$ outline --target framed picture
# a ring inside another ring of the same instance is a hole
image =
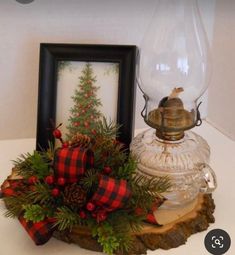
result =
[[[73,44],[53,44],[41,43],[40,48],[39,85],[38,100],[38,105],[37,128],[36,149],[40,150],[48,148],[48,141],[54,141],[51,129],[51,120],[55,121],[55,126],[62,122],[63,124],[61,128],[64,134],[68,131],[69,125],[68,120],[73,109],[75,100],[85,101],[92,97],[92,92],[86,93],[79,92],[79,89],[83,89],[81,85],[86,77],[88,71],[91,75],[88,81],[92,83],[93,88],[95,88],[95,100],[99,101],[98,111],[109,120],[113,121],[120,125],[118,140],[125,144],[126,148],[129,148],[133,133],[133,117],[135,98],[135,70],[136,54],[137,50],[136,46],[114,45],[95,45]],[[89,120],[81,124],[89,126]],[[75,92],[79,93],[78,98],[74,98]],[[76,124],[80,126],[79,120]],[[82,112],[87,109],[81,109]]]

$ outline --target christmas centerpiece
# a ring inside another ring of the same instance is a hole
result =
[[[14,167],[12,173],[1,186],[3,199],[8,210],[4,213],[8,217],[17,218],[28,233],[37,246],[46,243],[53,235],[65,241],[81,243],[75,240],[74,233],[83,231],[90,234],[85,239],[91,239],[94,246],[99,246],[107,254],[119,253],[129,255],[135,241],[135,235],[139,233],[145,224],[150,224],[155,227],[161,227],[152,213],[166,201],[162,193],[167,191],[171,185],[168,177],[155,177],[150,179],[143,176],[135,175],[136,163],[134,158],[129,155],[123,144],[118,141],[118,125],[107,121],[98,110],[101,103],[96,96],[97,87],[95,85],[95,79],[91,65],[88,62],[85,66],[79,79],[79,85],[73,97],[74,106],[71,110],[68,127],[68,132],[65,137],[60,130],[60,125],[51,129],[52,134],[58,142],[55,147],[51,142],[48,150],[36,151],[22,155],[14,161]],[[93,249],[82,244],[80,246]]]

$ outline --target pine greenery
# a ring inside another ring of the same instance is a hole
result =
[[[51,160],[49,159],[48,154],[44,152],[44,153],[36,151],[35,151],[31,154],[29,153],[23,154],[17,159],[13,162],[17,170],[18,174],[26,179],[34,175],[41,179],[45,177],[50,174],[50,164],[49,164]]]
[[[81,219],[77,213],[72,211],[71,209],[65,206],[63,206],[58,208],[54,216],[56,220],[56,222],[53,226],[57,226],[60,231],[62,231],[68,229],[71,231],[74,226],[83,224]]]
[[[32,221],[34,223],[39,222],[44,220],[46,216],[48,216],[47,210],[41,206],[37,204],[33,205],[25,205],[23,206],[24,212],[24,218],[28,221]]]

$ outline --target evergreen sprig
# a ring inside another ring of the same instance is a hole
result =
[[[168,176],[158,177],[153,177],[149,178],[145,176],[139,175],[135,175],[131,181],[129,183],[130,186],[132,191],[132,198],[130,199],[131,207],[139,207],[147,211],[151,208],[152,204],[155,202],[157,197],[162,198],[164,198],[163,197],[162,193],[166,192],[171,186],[171,182],[169,177]]]
[[[18,217],[23,211],[23,206],[31,202],[26,198],[25,194],[20,196],[12,196],[6,197],[4,198],[4,202],[7,208],[7,210],[4,214],[5,217],[14,218]]]
[[[33,205],[27,205],[23,206],[24,212],[24,218],[28,221],[32,221],[34,223],[38,222],[43,221],[48,214],[47,210],[41,206],[37,204]]]
[[[73,211],[69,208],[65,206],[64,206],[57,208],[57,211],[54,216],[56,220],[54,226],[57,226],[60,231],[64,231],[62,230],[68,229],[71,231],[74,226],[79,225],[84,225],[84,223],[77,213]]]
[[[88,191],[88,192],[93,191],[97,188],[98,184],[98,177],[97,170],[95,169],[88,169],[84,175],[84,176],[81,180],[80,182],[84,189]]]
[[[121,126],[119,125],[118,125],[110,120],[109,122],[106,117],[103,116],[101,120],[98,121],[97,129],[96,131],[98,136],[101,135],[106,138],[111,139],[115,139],[119,134],[119,130]]]
[[[114,174],[117,179],[122,179],[131,180],[133,178],[134,172],[135,174],[137,164],[133,157],[129,156],[126,162],[116,170]]]
[[[51,190],[48,184],[39,182],[35,184],[34,189],[33,191],[28,192],[27,199],[31,201],[33,202],[31,203],[40,203],[38,204],[43,205],[52,206],[53,205],[54,199],[51,195]]]
[[[42,152],[35,151],[31,154],[29,153],[23,154],[13,162],[19,175],[22,176],[27,179],[31,176],[35,175],[39,178],[43,178],[48,175],[49,175],[50,171],[50,161],[46,154]]]

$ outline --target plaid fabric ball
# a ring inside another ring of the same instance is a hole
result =
[[[62,177],[66,179],[66,182],[71,183],[77,182],[79,177],[80,176],[84,174],[86,169],[92,168],[94,165],[94,155],[92,151],[88,149],[80,147],[75,147],[77,148],[61,148],[56,151],[54,159],[54,168],[56,177]]]
[[[20,222],[31,238],[35,243],[37,245],[42,245],[46,243],[52,236],[54,230],[53,225],[53,221],[49,219],[47,219],[43,221],[35,223],[31,222],[33,221],[29,221],[27,222],[23,215],[18,218]]]
[[[106,210],[111,211],[118,209],[123,207],[130,197],[131,196],[131,192],[126,180],[116,180],[107,176],[103,175],[100,178],[98,188],[94,195],[93,194],[92,201],[98,206],[100,206],[106,208]]]

